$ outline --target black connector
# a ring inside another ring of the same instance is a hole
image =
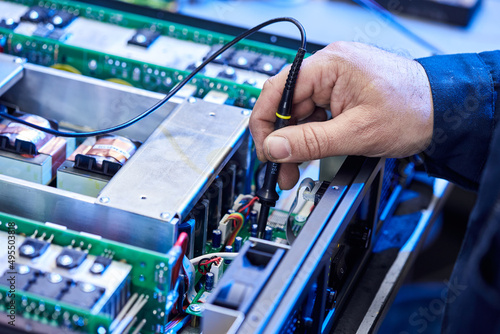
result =
[[[276,187],[281,164],[269,161],[266,165],[265,179],[262,187],[256,193],[261,204],[260,214],[258,220],[258,237],[262,238],[267,224],[270,208],[275,206],[279,196],[276,191]],[[300,47],[290,69],[285,85],[284,89],[276,115],[277,119],[275,123],[275,130],[288,126],[291,116],[291,112],[293,101],[294,90],[299,71],[306,52],[304,48]]]

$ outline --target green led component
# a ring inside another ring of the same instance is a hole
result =
[[[168,258],[162,254],[112,241],[88,234],[81,234],[77,232],[61,228],[51,224],[47,225],[31,220],[0,213],[0,231],[9,232],[9,223],[14,223],[16,235],[22,236],[43,235],[45,240],[50,240],[51,244],[65,247],[71,245],[77,246],[91,255],[99,256],[105,254],[113,254],[113,261],[121,262],[132,266],[130,277],[130,296],[135,294],[147,297],[148,301],[138,315],[138,319],[146,318],[146,326],[142,329],[143,333],[153,333],[158,326],[163,327],[167,322],[167,315],[161,313],[165,308],[166,297],[170,290],[170,273],[168,267]],[[68,326],[75,331],[90,333],[96,333],[99,326],[107,329],[113,320],[105,314],[93,314],[88,310],[70,305],[56,300],[46,298],[24,291],[17,290],[16,295],[17,314],[26,318],[50,325],[61,326]],[[0,293],[3,297],[0,301],[0,312],[6,312],[6,302],[5,294],[8,289],[0,284]],[[164,279],[160,282],[158,277],[163,275]],[[39,311],[42,306],[44,311]],[[63,322],[69,317],[69,321]]]

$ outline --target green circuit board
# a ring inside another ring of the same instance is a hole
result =
[[[39,31],[45,29],[39,25],[39,29],[11,29],[0,26],[0,52],[26,58],[29,62],[45,66],[54,66],[60,69],[65,67],[73,72],[101,79],[113,81],[157,92],[166,93],[189,73],[190,69],[162,65],[160,61],[154,63],[137,58],[133,51],[129,57],[127,51],[113,53],[113,49],[104,51],[93,49],[91,40],[73,46],[70,41],[75,32],[64,35],[64,29],[59,29],[63,37],[55,38],[51,35],[47,36]],[[92,22],[96,22],[95,34],[112,28],[143,29],[171,38],[173,42],[178,41],[193,43],[188,47],[221,45],[230,41],[234,36],[217,33],[157,19],[153,19],[130,13],[113,10],[103,7],[72,1],[52,0],[48,1],[26,0],[14,0],[10,3],[26,6],[26,10],[34,6],[54,11],[63,11],[81,19],[90,20],[87,25],[91,30]],[[245,82],[237,82],[230,78],[198,74],[191,83],[196,86],[195,97],[202,98],[210,91],[219,91],[229,95],[225,103],[248,108],[252,107],[260,92],[260,86]],[[288,63],[293,61],[295,51],[280,47],[252,41],[242,41],[234,48],[250,55],[265,55],[284,59]],[[172,53],[185,46],[172,43]],[[160,59],[163,55],[159,53],[155,59]],[[84,25],[79,29],[87,29]],[[98,25],[103,23],[109,26]]]
[[[22,259],[19,255],[20,239],[35,235],[39,237],[35,239],[49,241],[50,245],[47,254],[51,247],[61,246],[65,249],[71,245],[85,251],[90,256],[101,256],[109,253],[111,258],[115,263],[128,265],[132,268],[127,278],[130,289],[125,298],[130,299],[135,293],[148,301],[137,315],[137,319],[145,319],[145,325],[142,330],[143,333],[155,333],[158,328],[163,328],[167,322],[168,315],[161,312],[165,310],[165,302],[170,289],[170,283],[169,260],[166,255],[108,240],[93,235],[67,230],[61,226],[43,224],[35,221],[0,213],[0,240],[6,240],[6,234],[14,235],[16,253],[9,264],[13,265]],[[24,291],[18,287],[15,293],[17,315],[46,324],[66,328],[73,331],[89,333],[107,333],[113,318],[106,314],[98,313],[57,300]],[[0,311],[6,313],[10,300],[7,295],[10,287],[0,284]],[[36,265],[37,260],[31,264],[33,260],[26,263],[30,266],[40,268],[40,264]],[[99,332],[99,328],[104,328],[106,332]],[[14,267],[9,267],[6,272],[10,272]],[[67,276],[70,277],[72,271],[68,270]],[[91,261],[88,257],[85,261]]]

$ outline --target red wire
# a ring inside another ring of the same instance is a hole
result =
[[[174,286],[179,274],[185,254],[186,254],[189,238],[188,234],[184,232],[181,232],[177,240],[174,245],[174,247],[177,246],[181,247],[182,251],[177,262],[174,267],[172,273],[172,282],[171,286]]]
[[[255,202],[256,201],[258,200],[258,197],[256,196],[250,200],[250,202],[240,209],[237,211],[241,213],[246,210],[246,209],[251,207]]]
[[[184,256],[187,250],[187,249],[189,238],[188,234],[185,232],[181,232],[177,240],[174,245],[175,246],[180,246],[182,249],[183,253],[182,255]]]

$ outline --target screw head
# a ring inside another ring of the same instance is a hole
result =
[[[110,198],[108,197],[103,196],[105,197],[100,197],[99,200],[100,202],[106,204],[104,203],[108,203],[110,202]]]
[[[26,244],[28,245],[23,245],[20,249],[21,253],[25,255],[31,255],[35,253],[35,249],[32,245]]]
[[[104,270],[105,269],[103,264],[99,263],[94,263],[90,269],[91,272],[95,274],[101,274]]]
[[[195,312],[201,312],[203,309],[201,305],[197,304],[191,304],[189,307],[190,311]]]
[[[161,218],[167,220],[171,217],[169,213],[167,212],[162,212],[160,215]]]
[[[48,281],[55,284],[61,282],[63,279],[61,275],[55,273],[51,273],[48,277]]]
[[[90,283],[85,283],[81,286],[81,290],[84,292],[88,293],[92,292],[96,289],[94,285]]]
[[[245,109],[243,110],[242,110],[241,114],[244,116],[249,116],[251,112],[249,111],[251,110]]]
[[[332,186],[332,189],[337,190],[340,188],[337,186]]]
[[[186,100],[190,103],[193,104],[197,102],[197,99],[194,97],[190,97]]]
[[[62,255],[58,260],[59,263],[63,266],[67,266],[72,264],[73,262],[73,258],[71,256],[67,255]]]
[[[28,266],[24,265],[20,265],[18,268],[18,272],[21,276],[22,275],[26,274],[30,272],[30,268]]]

